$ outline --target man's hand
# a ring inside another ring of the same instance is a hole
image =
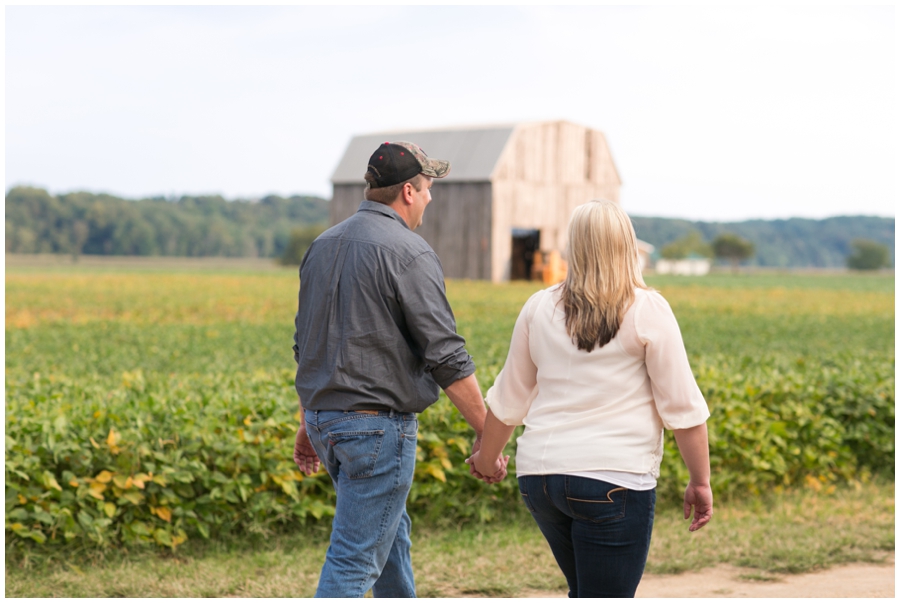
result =
[[[472,455],[464,461],[469,465],[470,475],[483,480],[484,476],[476,470],[474,463],[470,462],[476,453],[480,450],[482,441],[482,434],[478,433],[474,442],[472,451]]]
[[[312,475],[318,472],[320,467],[320,461],[313,446],[310,441],[304,425],[301,423],[296,436],[294,451],[294,460],[298,467],[302,471],[307,475]]]

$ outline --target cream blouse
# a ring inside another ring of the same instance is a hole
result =
[[[524,306],[516,322],[506,363],[486,398],[492,412],[505,425],[525,425],[524,433],[517,441],[516,467],[518,475],[549,474],[575,474],[587,472],[621,472],[658,477],[663,451],[663,429],[685,429],[705,423],[710,413],[691,371],[677,321],[666,300],[655,290],[635,289],[635,301],[626,312],[616,337],[604,346],[588,352],[578,349],[567,332],[558,286],[534,294]]]

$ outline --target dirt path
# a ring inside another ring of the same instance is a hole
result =
[[[813,573],[797,575],[766,575],[764,580],[759,579],[760,574],[751,570],[729,566],[720,566],[695,572],[677,575],[645,575],[636,593],[637,598],[815,598],[880,597],[893,598],[895,591],[895,571],[894,556],[892,553],[884,564],[869,564],[859,563],[840,566]],[[522,597],[549,598],[564,598],[567,593],[547,592],[522,593]],[[741,576],[757,576],[757,579],[746,579]]]

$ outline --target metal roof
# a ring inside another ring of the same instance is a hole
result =
[[[350,142],[331,179],[332,184],[364,184],[363,175],[370,157],[380,144],[386,141],[408,141],[419,145],[429,157],[451,161],[451,172],[441,181],[452,182],[485,182],[489,180],[512,133],[515,126],[509,125],[423,131],[394,131],[355,136]]]

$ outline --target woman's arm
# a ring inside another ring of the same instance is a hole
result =
[[[710,472],[707,425],[703,423],[697,426],[685,429],[675,429],[673,433],[681,455],[688,469],[690,476],[690,480],[684,495],[684,519],[691,518],[691,509],[694,508],[694,518],[688,530],[693,531],[699,530],[710,521],[713,511],[713,498],[710,483]]]

